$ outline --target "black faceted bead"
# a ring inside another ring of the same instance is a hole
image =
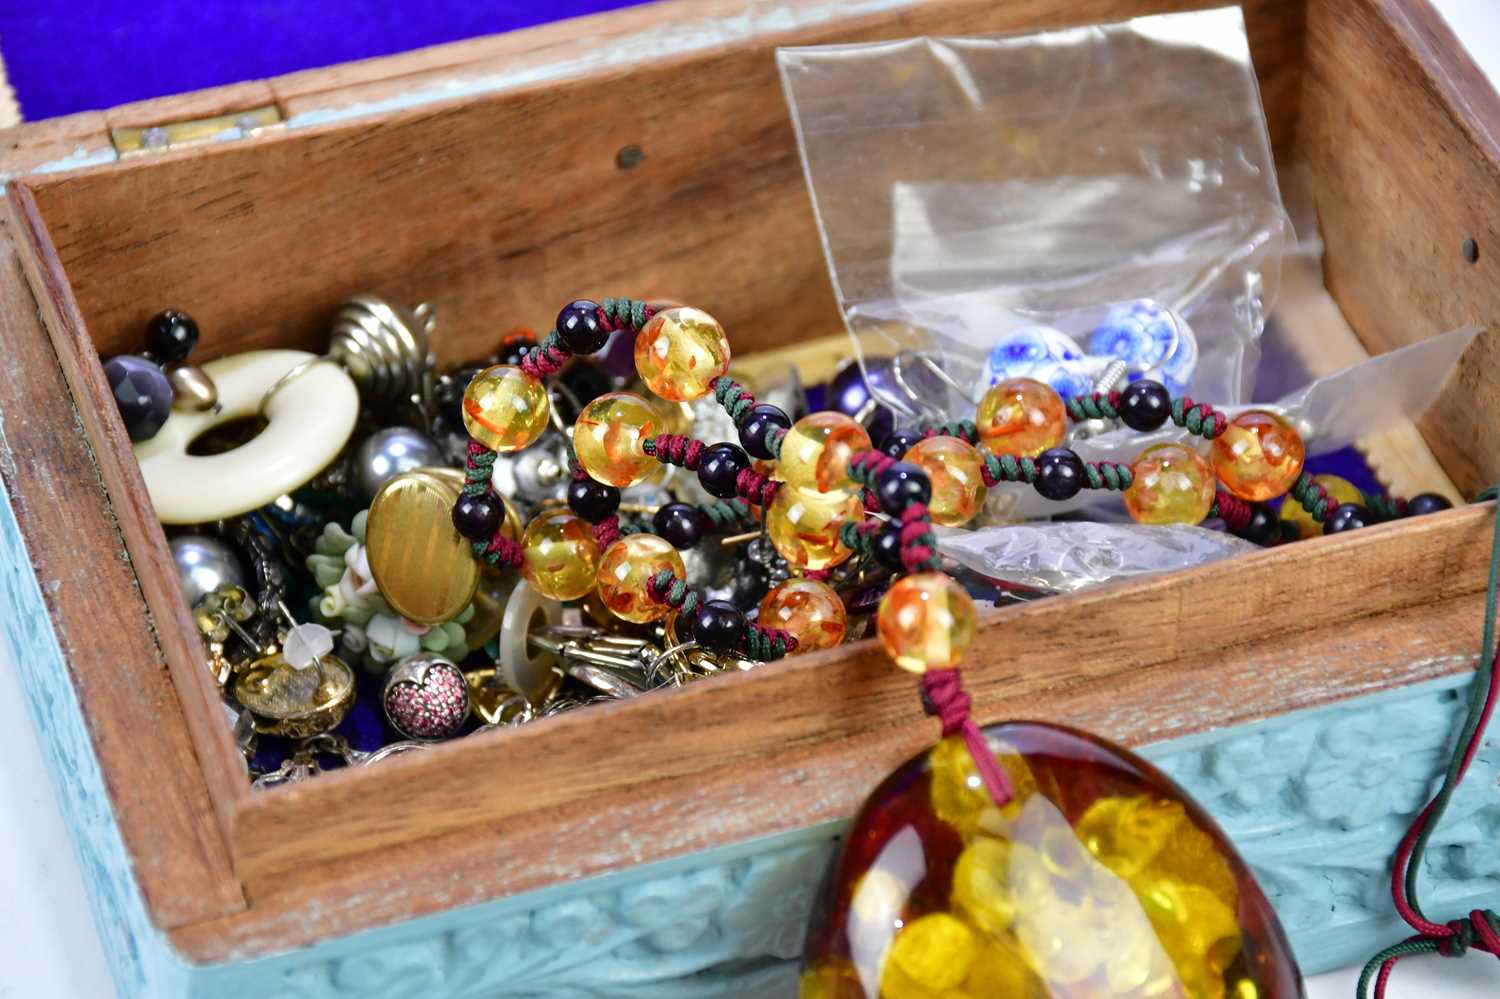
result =
[[[104,363],[104,370],[126,428],[132,441],[143,441],[154,437],[170,415],[173,398],[173,391],[165,374],[159,366],[142,357],[134,355],[120,355]]]
[[[1281,523],[1277,514],[1266,505],[1259,503],[1251,503],[1251,517],[1248,523],[1237,535],[1243,539],[1262,546],[1269,546],[1281,537]],[[1296,501],[1288,499],[1289,503]]]
[[[742,445],[752,457],[769,461],[773,456],[767,446],[766,439],[768,432],[774,427],[789,429],[792,424],[790,417],[779,407],[769,404],[762,403],[753,407],[744,417],[738,427],[739,438]]]
[[[884,567],[894,572],[904,572],[905,568],[901,555],[900,525],[894,521],[889,523],[876,534],[873,541],[873,553],[877,561]]]
[[[1335,534],[1344,531],[1366,527],[1376,523],[1376,519],[1369,509],[1359,504],[1347,503],[1341,505],[1325,519],[1323,530],[1325,534]]]
[[[452,511],[452,522],[459,533],[472,542],[489,542],[500,528],[504,513],[502,503],[498,498],[487,494],[478,496],[461,495]]]
[[[771,583],[769,573],[766,567],[747,558],[741,558],[734,564],[730,580],[728,600],[733,606],[747,612],[757,607],[770,588]]]
[[[744,613],[730,603],[723,601],[711,601],[700,605],[696,615],[693,628],[694,640],[702,647],[714,650],[731,650],[739,644],[746,626]]]
[[[496,356],[496,363],[514,366],[519,366],[527,355],[535,346],[532,340],[524,337],[517,337],[501,344],[500,349]]]
[[[1060,501],[1072,498],[1082,489],[1086,482],[1085,467],[1081,458],[1069,448],[1053,448],[1044,452],[1036,459],[1037,475],[1034,485],[1037,492],[1046,499]]]
[[[740,472],[750,467],[751,459],[743,448],[727,441],[706,447],[701,456],[698,471],[699,482],[708,493],[719,498],[731,498],[737,495],[737,479]]]
[[[898,516],[912,503],[928,503],[931,497],[931,481],[925,470],[915,464],[899,461],[880,473],[876,482],[875,494],[882,510],[892,516]]]
[[[583,520],[593,523],[603,521],[616,512],[621,501],[621,491],[615,487],[586,477],[570,481],[567,491],[567,500],[569,508]]]
[[[149,321],[146,330],[146,348],[151,357],[163,365],[180,362],[186,359],[199,341],[199,329],[195,321],[184,312],[169,309],[158,314]]]
[[[602,328],[599,319],[597,303],[587,300],[577,300],[564,307],[558,315],[555,329],[574,354],[592,354],[603,348],[609,337],[609,332]]]
[[[1121,393],[1116,407],[1124,423],[1131,428],[1143,432],[1155,430],[1162,426],[1171,415],[1171,397],[1167,389],[1159,382],[1149,379],[1141,379],[1129,384]]]
[[[880,446],[880,450],[887,455],[898,460],[902,458],[910,448],[922,439],[921,434],[908,429],[897,429],[890,433]]]
[[[694,505],[680,502],[673,502],[661,506],[653,516],[653,527],[656,534],[680,550],[691,549],[700,541],[708,529],[709,521],[707,514]]]
[[[1411,498],[1406,505],[1406,516],[1419,516],[1452,508],[1452,504],[1447,498],[1439,494],[1431,493],[1422,493]]]

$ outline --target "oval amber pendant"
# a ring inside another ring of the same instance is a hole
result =
[[[1153,766],[1120,748],[1072,730],[1039,723],[1006,723],[983,730],[1016,792],[1003,810],[990,802],[961,740],[949,737],[895,771],[865,802],[824,887],[809,933],[801,982],[801,999],[1033,999],[1083,996],[1190,999],[1292,999],[1303,995],[1298,969],[1274,913],[1243,862],[1211,819]]]

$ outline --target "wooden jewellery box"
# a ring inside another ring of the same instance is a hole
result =
[[[419,52],[25,125],[0,134],[0,306],[7,356],[0,384],[0,528],[6,631],[49,753],[122,995],[165,997],[747,996],[789,994],[811,896],[841,822],[883,774],[936,737],[905,678],[864,642],[252,794],[98,358],[136,348],[144,320],[166,304],[189,308],[202,324],[204,358],[275,345],[321,350],[333,306],[354,292],[437,305],[444,363],[488,353],[497,332],[576,296],[669,288],[718,315],[741,353],[777,349],[839,325],[773,55],[777,45],[1016,31],[1205,6],[1204,0],[774,0],[750,3],[677,0]],[[1474,506],[1265,551],[1203,568],[988,613],[965,668],[980,719],[1053,718],[1141,747],[1219,817],[1272,896],[1307,973],[1350,962],[1401,935],[1384,899],[1388,856],[1441,764],[1476,650],[1492,511]],[[1377,353],[1465,324],[1500,326],[1500,101],[1425,0],[1248,0],[1244,12],[1278,162],[1306,170],[1326,251],[1321,278],[1282,298],[1322,350]],[[1482,337],[1395,462],[1470,496],[1500,476],[1500,341]],[[1500,856],[1482,831],[1500,825],[1500,751],[1485,748],[1430,857],[1435,909],[1446,918],[1500,892]]]

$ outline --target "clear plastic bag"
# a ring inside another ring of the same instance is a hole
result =
[[[897,355],[907,376],[878,391],[882,401],[907,414],[966,416],[998,370],[1042,377],[1066,393],[1089,389],[1117,357],[1134,378],[1148,373],[1202,397],[1233,404],[1248,397],[1264,316],[1274,296],[1280,252],[1288,233],[1240,11],[1227,8],[1034,34],[781,49],[778,57],[834,285],[862,363]]]
[[[985,576],[1027,586],[1060,591],[1072,591],[1113,580],[1184,568],[1259,550],[1256,545],[1226,533],[1188,525],[1154,525],[1073,521],[996,526],[973,531],[941,531],[938,544],[942,554]]]

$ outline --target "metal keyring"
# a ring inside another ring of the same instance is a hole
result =
[[[263,394],[257,410],[257,415],[264,420],[269,420],[267,411],[272,398],[279,392],[313,367],[323,363],[337,364],[336,360],[328,355],[321,355],[299,362],[274,381]]]

